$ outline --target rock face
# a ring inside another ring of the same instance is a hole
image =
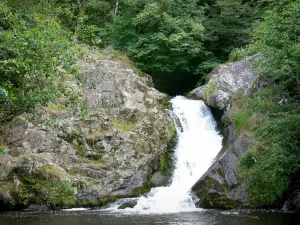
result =
[[[234,97],[238,95],[248,97],[255,92],[257,85],[256,85],[258,78],[258,71],[252,67],[251,63],[255,61],[259,56],[253,56],[251,57],[247,57],[240,61],[232,63],[222,65],[211,73],[209,75],[207,78],[207,84],[203,86],[197,88],[193,90],[190,94],[195,97],[199,99],[203,99],[207,105],[220,110],[225,111],[230,111],[232,101]]]
[[[204,208],[219,208],[223,209],[234,208],[246,205],[246,197],[244,189],[239,185],[236,173],[239,157],[248,150],[251,144],[251,134],[237,131],[232,120],[232,116],[238,104],[235,99],[251,96],[255,92],[258,87],[258,71],[252,67],[251,63],[256,60],[257,56],[249,57],[237,62],[222,65],[208,76],[208,80],[206,85],[197,88],[189,94],[196,99],[201,99],[214,110],[221,111],[223,116],[221,121],[224,125],[222,129],[224,137],[223,143],[223,147],[218,155],[217,155],[213,164],[208,170],[196,183],[191,189],[199,198],[197,205]]]
[[[147,75],[141,76],[136,75],[131,69],[125,68],[116,62],[98,59],[95,55],[92,60],[82,60],[78,62],[79,67],[85,81],[81,84],[72,78],[68,80],[70,89],[76,93],[75,102],[67,103],[63,97],[47,107],[38,107],[34,113],[21,115],[13,119],[5,128],[4,137],[6,149],[5,154],[0,156],[0,200],[0,204],[10,206],[21,204],[38,203],[51,205],[56,205],[57,199],[45,201],[40,190],[30,189],[41,182],[51,182],[51,187],[58,192],[53,182],[59,181],[62,185],[71,184],[69,196],[73,201],[69,202],[58,201],[61,206],[79,206],[100,205],[116,196],[120,197],[133,195],[134,191],[150,184],[152,174],[160,172],[159,157],[167,151],[167,145],[175,133],[175,128],[162,103],[168,97],[152,87],[152,81]]]

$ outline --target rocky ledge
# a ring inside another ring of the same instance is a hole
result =
[[[40,204],[52,207],[100,206],[119,197],[136,196],[149,190],[151,186],[168,184],[169,176],[165,175],[169,158],[168,145],[175,134],[175,128],[165,108],[167,96],[153,88],[151,78],[146,75],[139,76],[129,69],[114,61],[102,60],[95,54],[89,59],[78,60],[78,65],[83,76],[84,83],[79,81],[64,74],[65,80],[72,93],[76,92],[77,103],[68,103],[64,96],[46,107],[37,107],[34,112],[19,115],[6,125],[4,135],[5,153],[0,156],[0,209],[22,208],[32,204]]]
[[[196,183],[192,188],[192,192],[198,196],[199,200],[197,203],[198,207],[226,209],[235,208],[247,205],[246,197],[244,189],[240,186],[237,177],[237,173],[238,158],[249,149],[251,142],[251,134],[246,132],[241,132],[236,129],[232,119],[232,117],[239,106],[238,99],[251,96],[258,89],[258,71],[252,65],[253,61],[257,59],[257,55],[253,57],[248,57],[240,61],[223,65],[218,68],[208,75],[207,84],[197,88],[190,93],[190,96],[196,99],[204,100],[207,105],[211,107],[213,112],[222,115],[221,120],[217,122],[221,125],[221,130],[224,136],[223,143],[223,147],[215,159],[214,163],[208,170]]]

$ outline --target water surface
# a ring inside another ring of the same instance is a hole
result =
[[[8,213],[0,214],[0,224],[3,225],[300,225],[300,216],[296,214],[288,213],[263,212],[231,211],[221,211],[207,210],[209,211],[204,211],[184,213],[164,214],[140,214],[122,213],[102,211],[67,212],[58,211],[48,212],[28,212]]]

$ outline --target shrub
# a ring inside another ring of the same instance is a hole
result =
[[[251,150],[244,155],[240,160],[238,173],[248,194],[248,199],[251,204],[255,206],[273,206],[280,203],[283,193],[287,190],[290,183],[290,179],[300,170],[300,152],[299,150],[300,142],[299,138],[300,134],[300,115],[285,115],[271,120],[256,131],[256,142]]]

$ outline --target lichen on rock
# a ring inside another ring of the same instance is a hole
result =
[[[151,79],[148,75],[141,76],[137,75],[131,70],[116,62],[98,58],[97,53],[93,52],[93,60],[86,58],[78,60],[78,66],[84,78],[83,84],[76,80],[69,81],[79,94],[79,100],[71,104],[64,102],[64,96],[56,102],[51,102],[48,107],[37,107],[34,113],[24,113],[14,118],[5,126],[4,139],[7,148],[4,154],[0,156],[0,182],[8,187],[6,191],[0,190],[0,207],[9,207],[13,208],[20,204],[26,206],[32,203],[63,207],[80,206],[100,206],[114,200],[118,197],[137,195],[133,191],[146,186],[151,178],[149,171],[158,167],[160,156],[166,152],[168,143],[174,135],[174,125],[163,103],[169,97],[153,88]],[[69,191],[66,201],[53,204],[57,197],[52,191],[48,199],[41,192],[35,193],[26,180],[31,177],[34,179],[31,187],[36,187],[43,184],[53,190],[65,186]],[[17,196],[26,193],[31,197],[19,202]],[[9,196],[10,202],[6,201]],[[25,187],[18,189],[14,187]]]

